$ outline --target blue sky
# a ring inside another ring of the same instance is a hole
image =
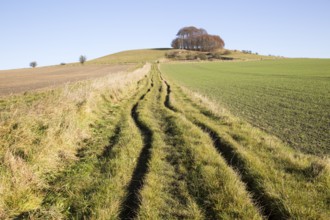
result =
[[[220,35],[224,40],[228,49],[252,50],[254,52],[292,57],[313,57],[330,58],[330,1],[326,0],[248,0],[237,0],[227,1],[217,0],[191,1],[183,0],[152,1],[142,0],[138,1],[130,0],[113,1],[97,0],[31,0],[27,1],[19,0],[0,0],[0,69],[21,68],[27,67],[31,61],[37,61],[39,66],[58,64],[62,62],[76,62],[81,54],[86,55],[88,59],[95,58],[123,50],[144,48],[169,47],[177,31],[182,27],[191,25],[204,28],[211,34]]]

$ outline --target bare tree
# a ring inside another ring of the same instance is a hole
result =
[[[82,64],[84,64],[85,63],[87,59],[85,55],[81,55],[79,58],[79,62]]]
[[[30,61],[30,67],[35,68],[37,66],[37,62],[36,61],[32,61],[31,63]]]

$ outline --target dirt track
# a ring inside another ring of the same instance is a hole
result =
[[[14,94],[37,89],[53,86],[70,82],[100,77],[109,74],[127,70],[132,65],[106,65],[98,66],[66,66],[46,67],[31,69],[3,70],[0,71],[0,96]]]

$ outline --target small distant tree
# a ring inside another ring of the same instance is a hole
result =
[[[79,57],[79,61],[82,65],[83,64],[85,63],[87,59],[86,56],[82,55]]]
[[[30,63],[30,67],[35,68],[37,66],[37,62],[35,61],[31,62]]]

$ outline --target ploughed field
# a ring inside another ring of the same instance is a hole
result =
[[[115,73],[129,69],[133,65],[115,65],[102,65],[104,66],[96,65],[69,65],[46,67],[25,69],[9,70],[0,70],[0,95],[6,95],[19,93],[27,91],[49,87],[53,86],[57,86],[61,84],[100,77],[111,73]]]
[[[327,219],[330,215],[329,202],[330,168],[328,159],[294,150],[277,139],[237,118],[211,107],[215,104],[179,86],[171,80],[173,76],[168,69],[163,76],[156,65],[145,65],[142,70],[133,73],[83,84],[75,85],[63,94],[61,91],[37,96],[27,103],[29,115],[19,114],[22,107],[12,114],[13,105],[3,105],[0,137],[2,141],[0,171],[3,178],[1,179],[0,214],[2,218],[63,219]],[[46,102],[49,108],[45,108],[45,100],[50,100],[55,95],[53,102]],[[15,100],[16,105],[25,106],[24,101],[20,104]],[[199,69],[208,69],[208,65],[203,68],[203,63]],[[35,117],[33,121],[27,122],[31,117]],[[58,106],[56,111],[50,106]]]
[[[239,62],[172,64],[163,64],[161,68],[167,76],[175,82],[209,97],[217,102],[231,112],[254,125],[275,135],[295,148],[309,153],[323,155],[321,154],[329,155],[330,151],[330,59],[281,59],[279,60],[274,60],[250,62]]]

